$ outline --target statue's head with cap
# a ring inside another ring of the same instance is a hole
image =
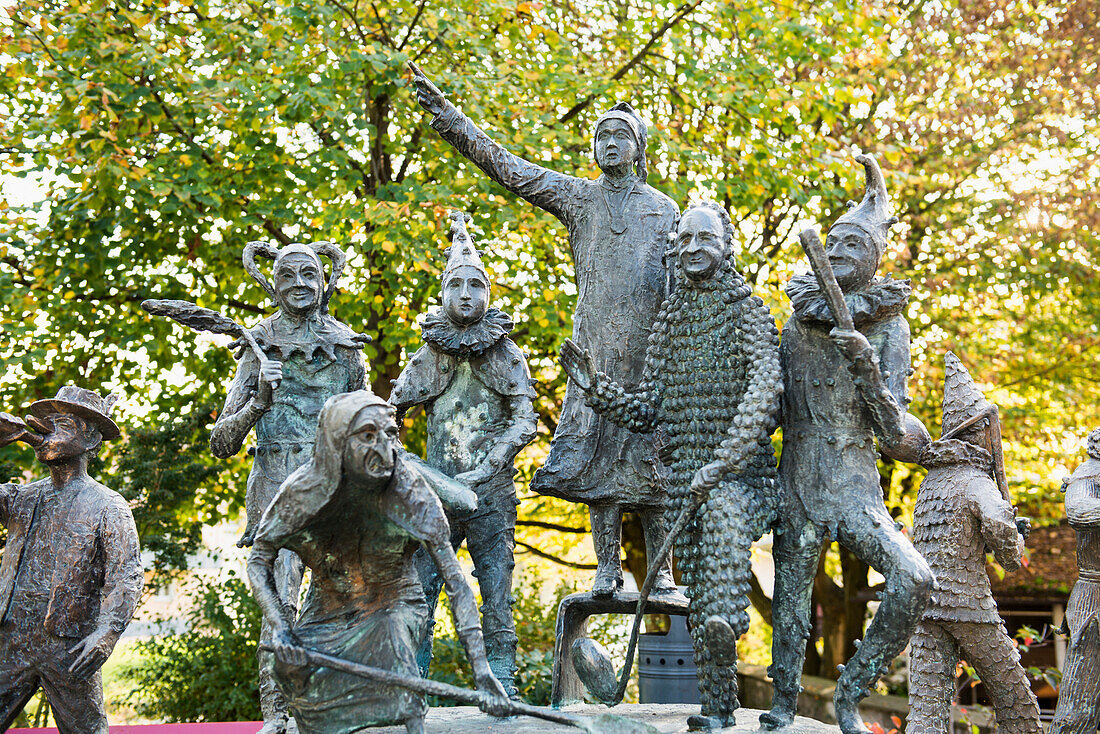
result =
[[[593,157],[603,173],[614,178],[622,178],[634,173],[643,183],[647,178],[647,170],[645,157],[647,142],[647,127],[645,122],[629,103],[619,102],[599,117],[596,124],[593,141]]]
[[[829,260],[838,283],[845,292],[857,291],[867,287],[873,280],[886,247],[889,228],[899,220],[892,214],[892,207],[882,173],[874,157],[867,154],[856,156],[856,160],[863,165],[865,172],[865,194],[861,202],[848,202],[848,209],[830,228],[825,245]]]
[[[481,320],[488,311],[490,280],[466,226],[471,219],[468,213],[453,210],[450,215],[450,237],[452,243],[448,251],[448,260],[441,278],[443,311],[451,321],[460,326],[467,326]]]

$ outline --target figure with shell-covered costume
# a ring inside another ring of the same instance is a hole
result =
[[[905,730],[911,734],[947,734],[951,729],[950,708],[955,695],[956,670],[960,655],[976,669],[993,703],[998,731],[1008,734],[1042,734],[1037,698],[1020,663],[1020,656],[999,615],[985,569],[987,551],[992,552],[998,563],[1009,572],[1021,567],[1025,536],[1030,527],[1025,518],[1018,518],[1009,497],[1005,478],[997,407],[987,401],[957,357],[949,352],[945,357],[945,379],[941,438],[925,448],[920,462],[929,470],[918,491],[914,516],[914,546],[929,562],[936,579],[936,590],[912,638],[910,649],[909,714]]]
[[[1093,734],[1100,725],[1100,428],[1089,433],[1087,444],[1087,459],[1064,481],[1066,518],[1077,534],[1077,562],[1079,577],[1072,590],[1065,615],[1065,631],[1069,636],[1069,646],[1066,656],[1056,712],[1050,728],[1050,734]]]
[[[210,437],[213,455],[224,459],[238,453],[252,428],[256,431],[255,453],[246,491],[247,527],[238,545],[250,546],[261,516],[285,479],[309,459],[322,406],[331,396],[365,387],[365,366],[360,351],[368,338],[358,334],[329,314],[329,302],[346,261],[345,253],[332,243],[293,244],[280,248],[259,241],[245,246],[244,267],[274,300],[279,310],[248,330],[263,356],[241,344],[236,372]],[[264,734],[278,734],[286,727],[285,707],[273,685],[271,653],[260,652],[261,707],[264,715]],[[276,580],[283,601],[292,607],[296,605],[303,572],[299,559],[288,550],[279,553]],[[274,260],[271,280],[265,277],[257,266],[256,257]],[[326,279],[321,255],[331,259],[331,271]],[[265,625],[263,638],[267,640],[270,630]]]
[[[466,227],[468,215],[455,211],[450,218],[451,245],[442,278],[442,307],[428,314],[422,321],[423,346],[415,353],[395,383],[391,398],[400,418],[413,407],[423,405],[427,421],[427,464],[472,487],[477,496],[477,509],[471,514],[448,513],[451,545],[456,549],[465,541],[471,557],[482,596],[482,624],[489,664],[510,695],[517,695],[514,681],[517,638],[512,613],[511,593],[517,499],[514,483],[514,458],[534,437],[538,418],[533,408],[534,390],[524,355],[508,335],[514,326],[510,317],[489,305],[490,280]],[[426,552],[418,553],[418,563],[431,619],[443,585],[443,577]],[[433,635],[430,624],[419,656],[422,672],[426,675],[431,656]]]
[[[811,595],[822,546],[829,539],[837,541],[886,578],[884,599],[855,655],[843,667],[833,698],[839,724],[845,734],[866,731],[857,708],[888,663],[903,650],[928,601],[934,579],[928,564],[896,525],[885,506],[877,464],[876,438],[883,452],[901,461],[915,462],[929,437],[921,422],[907,414],[907,380],[910,373],[910,330],[904,314],[911,291],[908,281],[876,276],[894,218],[882,174],[873,156],[857,156],[866,173],[866,192],[862,202],[851,206],[830,228],[824,248],[835,279],[823,290],[814,272],[794,277],[785,287],[794,311],[783,328],[781,354],[784,383],[782,422],[784,444],[779,468],[782,497],[781,521],[773,545],[776,571],[772,660],[773,706],[760,720],[770,729],[790,725],[795,714],[810,624]],[[850,319],[855,324],[852,330],[836,327]],[[833,309],[845,312],[839,320]]]
[[[647,125],[629,103],[617,103],[596,120],[591,151],[602,174],[594,180],[561,173],[510,154],[453,105],[418,69],[414,71],[419,101],[434,116],[430,125],[441,137],[503,187],[556,217],[567,229],[575,274],[577,295],[571,339],[590,352],[598,368],[624,386],[635,390],[642,377],[647,336],[668,293],[669,278],[663,262],[667,234],[675,225],[679,210],[672,200],[646,183]],[[569,382],[548,457],[535,474],[530,488],[537,493],[588,504],[597,564],[592,590],[594,596],[609,597],[622,587],[621,523],[624,510],[636,512],[642,523],[648,559],[656,556],[668,533],[664,515],[665,489],[652,432],[630,432],[588,408],[579,386]],[[654,588],[657,593],[677,594],[669,563],[664,564]]]
[[[416,678],[416,651],[430,620],[414,560],[417,549],[424,548],[445,581],[458,635],[469,657],[477,687],[502,701],[506,695],[486,659],[475,599],[450,544],[450,532],[441,502],[401,448],[393,407],[366,389],[330,397],[320,412],[315,441],[308,461],[288,478],[261,518],[247,568],[254,593],[274,631],[271,639],[276,657],[273,676],[303,734],[348,734],[370,727],[404,723],[410,734],[422,734],[427,705],[423,695],[331,668],[310,665],[302,648]],[[299,615],[282,597],[276,581],[277,553],[291,550],[311,569],[311,580]]]
[[[674,518],[697,496],[702,502],[674,547],[690,599],[688,623],[691,632],[701,695],[701,715],[688,722],[697,729],[732,725],[737,702],[736,641],[749,627],[750,545],[774,525],[777,507],[776,465],[770,437],[776,426],[782,386],[778,350],[778,333],[769,310],[737,271],[732,247],[733,235],[728,213],[712,201],[693,206],[684,214],[673,237],[675,288],[662,306],[650,336],[643,376],[637,388],[626,388],[598,369],[589,353],[568,340],[562,350],[562,363],[593,409],[633,431],[648,432],[661,425],[668,433],[671,477],[669,514]]]

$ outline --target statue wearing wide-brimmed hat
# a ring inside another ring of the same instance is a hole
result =
[[[138,536],[132,514],[123,497],[92,479],[86,469],[104,441],[118,438],[121,431],[109,415],[117,397],[67,385],[52,399],[40,400],[29,406],[26,421],[0,412],[0,447],[21,440],[34,448],[36,458],[48,468],[51,476],[25,485],[0,483],[0,522],[9,532],[0,567],[0,730],[6,730],[40,686],[44,689],[60,731],[66,734],[107,734],[100,670],[135,612],[143,584]]]

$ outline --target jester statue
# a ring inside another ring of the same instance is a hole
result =
[[[60,734],[108,734],[108,724],[104,708],[101,668],[129,623],[139,601],[144,579],[137,532],[132,512],[122,496],[89,477],[88,468],[104,441],[117,439],[121,433],[110,415],[116,396],[103,397],[93,391],[69,385],[61,388],[54,399],[39,400],[29,405],[27,422],[0,412],[0,447],[20,440],[32,446],[37,460],[47,468],[50,476],[25,485],[0,483],[0,524],[9,532],[0,565],[0,731],[6,731],[38,689],[43,688]]]
[[[1089,433],[1087,445],[1087,460],[1064,480],[1066,514],[1070,525],[1077,532],[1077,561],[1079,577],[1071,592],[1064,624],[1070,638],[1055,716],[1049,734],[1092,734],[1100,725],[1100,428]]]
[[[237,370],[211,435],[211,450],[216,457],[227,458],[238,453],[253,426],[256,432],[255,454],[246,489],[247,527],[238,545],[251,546],[261,515],[285,479],[308,460],[321,408],[330,396],[364,388],[365,368],[360,352],[369,337],[359,335],[329,314],[329,302],[347,259],[344,252],[333,243],[292,244],[279,249],[265,242],[248,242],[243,257],[246,270],[274,300],[279,310],[248,331],[252,340],[241,339]],[[270,653],[260,651],[260,693],[264,724],[261,734],[279,734],[286,729],[287,713],[271,677],[273,662]],[[303,571],[300,561],[291,551],[279,553],[275,576],[281,599],[290,606],[296,605]],[[261,272],[256,262],[257,256],[275,261],[270,282]],[[327,280],[320,256],[329,258],[333,266]],[[267,640],[271,630],[265,627],[262,639]],[[245,348],[249,341],[260,349]]]
[[[434,116],[431,126],[450,144],[500,185],[557,218],[567,228],[576,276],[577,298],[573,322],[573,340],[591,353],[598,367],[628,389],[636,389],[643,373],[646,338],[668,292],[668,277],[663,261],[668,232],[674,228],[679,210],[671,200],[646,184],[647,125],[628,103],[618,103],[596,121],[592,154],[602,173],[595,181],[550,170],[510,154],[465,116],[417,69],[413,68],[419,103]],[[666,536],[662,476],[651,432],[634,433],[612,424],[586,406],[580,387],[569,383],[549,455],[530,485],[533,492],[588,504],[597,564],[592,591],[595,596],[609,597],[622,587],[621,522],[624,510],[635,511],[642,521],[648,558],[654,559]],[[665,564],[654,591],[678,596],[669,561]]]
[[[749,627],[750,545],[772,527],[776,517],[777,495],[775,460],[770,437],[776,426],[782,388],[778,333],[770,312],[738,272],[733,253],[733,231],[728,213],[718,204],[708,201],[693,206],[684,214],[672,238],[675,287],[660,309],[647,349],[644,372],[637,387],[628,389],[597,368],[590,353],[568,339],[561,352],[563,366],[593,409],[632,431],[647,432],[660,425],[667,429],[671,457],[670,516],[675,519],[698,496],[701,503],[683,533],[676,538],[676,555],[690,595],[689,620],[701,695],[701,714],[688,720],[692,728],[707,729],[733,725],[737,702],[736,641]]]
[[[457,211],[450,216],[451,247],[442,278],[442,308],[428,314],[422,322],[423,344],[395,382],[390,401],[395,405],[399,421],[410,408],[423,404],[427,420],[427,463],[475,489],[478,509],[471,515],[448,514],[451,546],[456,550],[465,539],[473,563],[483,602],[481,609],[486,650],[491,668],[510,696],[518,695],[514,683],[517,638],[512,613],[511,593],[517,498],[513,481],[515,456],[535,437],[537,418],[532,402],[535,395],[523,353],[508,336],[514,325],[510,317],[489,305],[490,280],[466,227],[469,216]],[[427,553],[420,550],[417,561],[431,619],[444,583],[439,569]],[[426,676],[432,650],[433,628],[430,624],[418,657],[422,673]]]
[[[914,544],[931,566],[937,582],[936,590],[913,636],[910,649],[909,714],[906,729],[910,734],[947,734],[951,729],[950,715],[960,654],[977,670],[994,706],[998,732],[1042,734],[1038,703],[1020,661],[1020,656],[998,613],[985,569],[987,548],[1008,572],[1021,567],[1025,536],[1031,530],[1027,519],[1017,517],[1007,491],[997,408],[983,396],[958,358],[949,351],[945,357],[945,379],[941,439],[928,445],[920,462],[929,470],[918,491],[914,517]]]
[[[794,309],[783,330],[781,351],[784,385],[782,420],[784,443],[779,470],[782,491],[781,522],[772,547],[776,568],[773,613],[773,706],[760,717],[765,728],[781,728],[793,722],[810,625],[811,591],[823,543],[833,538],[886,578],[885,596],[856,654],[843,668],[833,697],[838,724],[845,734],[866,731],[857,708],[888,662],[903,650],[928,601],[934,581],[930,567],[896,525],[885,506],[877,467],[876,436],[884,454],[913,463],[930,439],[920,421],[907,414],[907,380],[910,369],[910,333],[904,314],[911,290],[908,281],[875,276],[887,244],[888,229],[895,223],[882,174],[873,156],[857,156],[866,173],[866,195],[858,205],[854,203],[829,229],[821,264],[810,258],[816,272],[794,277],[785,288]],[[831,272],[823,282],[816,273],[831,266]]]
[[[451,602],[456,628],[471,663],[478,688],[503,701],[506,694],[487,663],[474,595],[464,579],[453,549],[444,509],[417,469],[403,459],[393,407],[367,390],[332,396],[321,410],[311,459],[288,478],[259,522],[247,570],[256,597],[273,629],[274,678],[303,734],[349,734],[367,727],[404,723],[410,734],[421,734],[427,706],[424,697],[409,690],[364,679],[331,667],[310,665],[307,650],[407,676],[417,676],[416,651],[429,623],[428,612],[413,558],[418,547],[425,548],[443,577]],[[299,616],[282,595],[277,582],[277,557],[282,550],[292,550],[311,570],[311,581]]]

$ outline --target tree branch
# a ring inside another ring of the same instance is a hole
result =
[[[652,33],[646,44],[625,64],[610,77],[610,81],[617,81],[623,77],[642,60],[654,45],[672,28],[693,11],[701,4],[703,0],[694,0],[693,3],[681,5],[673,16]],[[558,123],[565,123],[575,117],[590,105],[596,98],[596,94],[590,94],[577,103],[559,118]]]
[[[567,533],[584,534],[588,534],[589,530],[586,528],[570,527],[541,521],[529,520],[516,520],[516,527],[531,527]]]
[[[567,567],[585,570],[593,570],[597,568],[597,564],[589,564],[573,562],[562,559],[540,550],[530,545],[520,541],[516,541],[517,546],[534,555],[539,557]]]

